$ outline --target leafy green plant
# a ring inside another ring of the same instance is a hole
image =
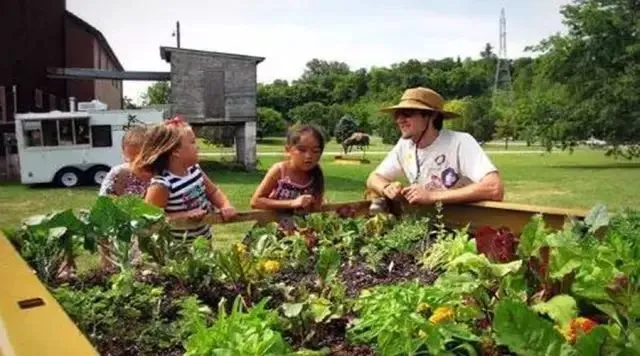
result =
[[[448,234],[437,240],[428,247],[424,252],[420,260],[421,265],[425,270],[437,271],[443,268],[456,258],[467,252],[473,253],[477,253],[475,241],[468,239],[468,226],[463,229],[458,230],[453,234]]]
[[[276,312],[267,310],[265,306],[268,300],[263,300],[250,309],[245,311],[242,306],[242,298],[236,297],[229,314],[224,308],[225,300],[221,300],[215,322],[212,326],[207,326],[206,320],[198,313],[192,310],[188,317],[189,329],[191,334],[185,342],[186,356],[207,355],[244,355],[248,356],[271,355],[287,355],[292,354],[292,349],[285,341],[281,333],[280,321]]]
[[[161,243],[159,231],[167,231],[161,227],[164,221],[164,215],[162,210],[146,203],[138,197],[128,196],[116,198],[100,196],[96,201],[86,216],[89,228],[85,240],[85,245],[94,250],[97,243],[109,246],[114,258],[110,261],[122,270],[130,269],[130,250],[133,239],[137,237],[141,240],[140,245],[142,250],[154,256],[158,255],[153,249],[149,248],[153,245],[147,241],[154,238],[154,245]],[[161,226],[158,230],[153,229],[157,223]]]
[[[395,225],[390,231],[383,235],[369,238],[366,245],[362,247],[361,252],[368,266],[373,269],[376,269],[383,258],[393,252],[411,251],[420,242],[427,242],[429,231],[429,218],[420,218],[418,219],[412,219],[403,221]]]
[[[214,252],[208,239],[200,237],[195,239],[189,247],[187,254],[179,259],[168,259],[162,269],[163,274],[176,277],[180,282],[197,289],[205,288],[211,285],[218,276],[218,271]]]
[[[306,294],[301,302],[286,302],[282,304],[280,308],[285,319],[285,327],[298,337],[304,343],[311,339],[315,334],[314,325],[321,323],[325,323],[342,316],[344,312],[343,305],[338,303],[334,303],[328,298],[311,293],[313,294]]]
[[[338,272],[341,264],[341,256],[335,248],[329,247],[325,247],[320,250],[316,264],[315,270],[319,278],[320,286],[321,290],[324,290],[328,285],[332,283]]]
[[[65,267],[75,268],[75,258],[79,247],[84,243],[83,239],[87,230],[86,224],[75,216],[71,209],[46,215],[34,216],[24,220],[21,228],[9,237],[22,256],[36,271],[45,282],[52,282]]]
[[[639,350],[637,342],[621,343],[615,335],[612,328],[604,326],[597,326],[594,322],[584,318],[576,318],[568,319],[573,313],[575,309],[561,310],[566,306],[570,307],[572,303],[568,297],[556,298],[542,307],[537,307],[538,310],[553,316],[556,321],[563,320],[564,326],[560,327],[542,318],[533,310],[521,302],[508,300],[502,301],[496,306],[494,328],[498,342],[508,347],[510,351],[515,352],[520,355],[564,355],[568,356],[589,355],[630,355],[637,354]]]
[[[372,343],[381,355],[408,355],[431,354],[436,355],[451,354],[456,350],[464,349],[473,354],[474,349],[470,343],[478,340],[465,325],[456,322],[455,311],[451,308],[441,304],[437,309],[436,304],[438,292],[431,287],[421,286],[417,283],[406,283],[396,285],[375,287],[372,291],[364,290],[357,300],[354,309],[358,314],[358,318],[350,327],[348,331],[349,340],[358,343]]]
[[[185,326],[181,318],[175,319],[172,315],[181,309],[184,299],[169,299],[165,294],[162,288],[135,281],[130,273],[114,275],[105,287],[94,287],[81,290],[76,290],[64,285],[53,290],[53,294],[65,311],[85,334],[100,348],[107,348],[116,340],[123,353],[130,348],[130,352],[138,352],[150,354],[154,354],[164,350],[172,350],[180,347],[181,340],[185,337],[184,330]]]

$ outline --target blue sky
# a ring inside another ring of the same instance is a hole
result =
[[[270,82],[278,78],[290,80],[299,77],[307,61],[313,58],[344,61],[354,68],[388,65],[413,58],[423,60],[447,57],[477,57],[487,41],[496,47],[498,43],[500,9],[504,7],[507,15],[507,47],[509,57],[521,56],[525,47],[563,29],[559,9],[569,0],[448,0],[440,1],[418,0],[391,1],[375,0],[359,2],[344,0],[234,0],[230,1],[178,0],[67,0],[67,8],[99,29],[105,36],[127,70],[169,71],[169,65],[160,59],[159,46],[175,46],[175,39],[171,35],[177,19],[181,24],[181,46],[188,48],[262,56],[267,59],[258,66],[258,82]],[[137,100],[149,82],[124,82],[124,94]]]

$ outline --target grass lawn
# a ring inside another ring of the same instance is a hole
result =
[[[281,137],[269,137],[258,141],[257,150],[262,153],[271,152],[283,152],[285,143],[285,138]],[[379,136],[372,136],[368,152],[388,152],[394,145],[384,144]],[[235,148],[221,148],[206,144],[203,140],[200,140],[199,145],[202,152],[218,153],[222,152],[235,153]],[[542,150],[541,146],[528,146],[521,142],[510,143],[508,147],[508,151],[517,151]],[[484,143],[484,148],[488,151],[497,150],[501,151],[505,149],[503,141],[492,141]],[[342,146],[336,142],[334,138],[326,143],[325,148],[325,152],[342,152]]]
[[[602,202],[615,212],[627,207],[640,209],[640,188],[637,183],[640,179],[640,161],[615,160],[604,156],[603,151],[579,150],[574,153],[556,152],[549,154],[526,153],[516,154],[490,154],[491,158],[501,171],[506,187],[506,201],[530,204],[574,208],[589,208],[597,202]],[[29,187],[16,183],[2,183],[0,187],[0,227],[14,227],[25,217],[64,208],[83,208],[89,206],[95,198],[98,187],[86,187],[71,189],[44,187]],[[383,157],[371,156],[371,165],[347,165],[334,163],[332,156],[327,156],[322,163],[327,183],[327,199],[334,201],[356,200],[362,198],[364,183],[367,175]],[[251,195],[270,165],[281,159],[281,156],[261,156],[259,170],[255,172],[242,172],[223,169],[214,161],[206,160],[201,164],[230,197],[235,206],[240,209],[247,209]],[[222,243],[238,240],[253,223],[241,223],[215,227],[216,239]],[[282,149],[280,143],[272,147]]]

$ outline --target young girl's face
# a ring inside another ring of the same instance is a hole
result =
[[[177,160],[183,164],[187,167],[190,167],[194,165],[198,162],[198,151],[195,133],[193,131],[191,128],[185,128],[183,132],[181,140],[180,145],[172,154],[172,158]]]
[[[129,163],[133,162],[137,155],[140,153],[141,147],[140,145],[128,144],[127,144],[123,146],[123,154],[125,161]]]
[[[318,141],[312,133],[306,132],[301,134],[299,142],[297,144],[290,146],[286,146],[286,150],[288,153],[294,166],[299,169],[306,171],[313,169],[318,163],[322,154],[322,149]]]

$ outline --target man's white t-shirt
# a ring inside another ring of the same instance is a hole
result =
[[[375,173],[391,180],[397,180],[403,173],[410,183],[426,184],[430,190],[443,190],[462,187],[479,181],[487,174],[497,170],[487,155],[474,138],[468,133],[442,129],[433,143],[425,148],[417,150],[417,162],[415,155],[415,143],[410,139],[401,139],[387,155],[381,164],[376,168]],[[420,168],[417,182],[416,177],[418,171],[417,164]]]

